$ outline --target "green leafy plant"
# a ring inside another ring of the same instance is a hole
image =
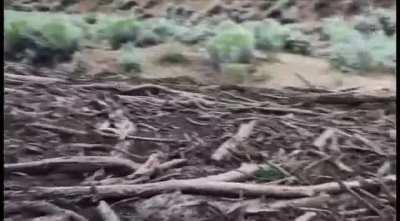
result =
[[[216,63],[217,65],[221,63],[250,63],[253,56],[254,43],[255,43],[252,33],[247,30],[236,24],[223,24],[226,26],[221,28],[219,33],[209,41],[207,49],[212,61]]]
[[[286,176],[280,170],[272,166],[268,165],[266,165],[266,166],[258,171],[257,171],[255,175],[258,181],[265,182],[270,182],[276,180],[282,179]]]
[[[123,46],[121,51],[122,53],[121,57],[119,59],[119,63],[123,71],[129,73],[135,72],[138,73],[142,72],[142,68],[143,58],[142,52],[137,48],[135,48],[133,44],[128,43]]]

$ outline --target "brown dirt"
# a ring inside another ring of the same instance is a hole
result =
[[[304,87],[308,86],[294,73],[298,73],[313,85],[333,90],[352,87],[360,87],[360,89],[366,91],[386,89],[392,91],[396,91],[396,75],[389,73],[343,73],[330,66],[329,62],[325,59],[292,54],[282,53],[277,55],[275,61],[259,61],[255,62],[255,66],[256,72],[251,75],[243,82],[235,82],[248,86],[274,88],[278,89],[290,86],[297,87]],[[146,48],[144,56],[143,71],[140,76],[144,78],[164,78],[184,76],[192,78],[200,83],[207,84],[224,83],[227,79],[222,76],[219,72],[213,69],[206,54],[199,51],[202,47],[194,46],[189,47],[176,43],[171,44],[169,43]],[[106,72],[113,73],[121,73],[118,63],[119,51],[107,51],[96,49],[86,49],[82,51],[82,56],[87,63],[91,64],[89,76],[94,76],[97,74]],[[172,64],[160,63],[159,59],[170,52],[180,52],[187,58],[189,62],[181,64]]]
[[[394,174],[396,169],[395,106],[394,95],[389,93],[381,98],[368,97],[355,91],[351,92],[301,90],[297,88],[277,90],[234,86],[201,86],[178,79],[174,81],[131,79],[130,85],[122,82],[83,80],[68,80],[68,76],[43,68],[39,70],[32,67],[6,63],[5,70],[5,145],[4,149],[5,171],[5,217],[9,220],[25,220],[37,217],[66,216],[59,212],[60,208],[75,212],[91,220],[100,220],[96,207],[99,201],[96,188],[101,188],[102,184],[92,184],[93,191],[69,197],[62,191],[48,197],[38,187],[68,187],[80,188],[90,182],[103,182],[111,177],[118,178],[117,184],[131,182],[125,171],[108,168],[94,168],[87,172],[88,168],[75,169],[72,173],[65,170],[69,166],[43,167],[39,171],[27,169],[9,171],[15,164],[57,157],[90,156],[114,156],[142,163],[154,152],[160,153],[160,163],[175,159],[187,159],[187,164],[139,177],[138,183],[150,183],[162,180],[196,178],[225,172],[237,168],[243,162],[263,164],[270,162],[295,178],[275,181],[284,186],[313,185],[338,180],[354,180]],[[274,212],[242,212],[236,213],[228,212],[229,208],[238,205],[236,196],[228,200],[229,195],[222,196],[182,191],[183,193],[160,193],[155,195],[129,194],[124,197],[102,197],[122,220],[238,220],[243,215],[249,220],[292,220],[310,210],[302,207],[286,207]],[[358,209],[363,212],[346,216],[361,218],[372,217],[371,220],[392,220],[396,212],[392,199],[395,185],[387,184],[361,192],[357,190],[358,197],[347,191],[341,191],[344,195],[330,194],[331,201],[305,206],[314,208],[316,220],[336,220],[340,214]],[[218,162],[210,159],[211,154],[225,141],[235,133],[240,125],[254,119],[258,121],[248,140],[242,143],[233,158]],[[313,143],[328,127],[342,131],[318,149]],[[124,141],[112,135],[117,132],[122,119],[136,128]],[[129,145],[125,149],[129,154],[115,155],[113,150],[125,142]],[[256,204],[262,207],[282,199],[270,197]],[[258,175],[241,182],[252,183],[263,183]],[[44,201],[50,204],[51,210],[36,205]],[[99,133],[101,124],[112,132]],[[360,198],[369,203],[359,203]],[[150,86],[144,83],[158,83]]]

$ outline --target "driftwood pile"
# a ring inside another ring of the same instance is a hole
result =
[[[387,91],[376,95],[359,93],[356,88],[339,91],[332,91],[314,88],[289,88],[282,90],[249,88],[238,86],[205,86],[179,80],[147,81],[138,78],[127,81],[73,80],[67,75],[53,71],[8,63],[5,66],[5,158],[5,220],[102,220],[106,221],[129,220],[386,220],[393,220],[396,212],[395,173],[396,165],[395,96]],[[272,169],[281,176],[275,178],[267,171]]]

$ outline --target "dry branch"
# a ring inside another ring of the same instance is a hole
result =
[[[9,214],[18,213],[21,211],[30,211],[38,213],[42,213],[52,215],[66,215],[76,221],[88,221],[87,219],[76,213],[70,210],[63,209],[57,206],[47,202],[43,201],[19,201],[17,202],[6,202],[4,208],[5,214]]]
[[[149,156],[147,161],[140,166],[135,172],[127,177],[127,178],[132,179],[136,178],[140,176],[151,176],[156,170],[160,165],[160,160],[161,154],[159,153],[154,153]]]
[[[33,83],[48,84],[60,82],[65,82],[64,80],[56,78],[44,77],[34,76],[28,75],[30,76],[24,75],[18,75],[9,73],[5,73],[4,76],[5,76],[5,80],[9,80],[8,79],[20,82],[28,82]]]
[[[357,94],[353,92],[335,92],[333,93],[327,93],[315,95],[302,96],[298,96],[291,98],[294,100],[311,102],[323,104],[350,104],[369,103],[381,103],[394,102],[396,101],[396,97],[395,95],[385,96],[377,96],[371,95]]]
[[[87,156],[77,156],[73,157],[69,157],[51,158],[37,161],[20,163],[6,164],[4,165],[4,169],[6,173],[15,172],[38,173],[43,172],[48,172],[53,169],[62,172],[85,172],[97,170],[103,168],[117,168],[124,171],[128,172],[132,172],[136,170],[140,165],[132,161],[125,159],[113,157]]]
[[[173,180],[155,183],[126,185],[110,185],[96,186],[95,189],[100,199],[112,197],[112,198],[138,196],[150,196],[165,192],[178,190],[184,192],[202,194],[228,195],[229,196],[242,194],[245,196],[262,196],[260,195],[275,197],[309,197],[321,192],[332,193],[332,194],[344,191],[339,184],[335,182],[308,186],[293,186],[271,185],[258,184],[238,183],[215,181],[205,181],[199,182],[196,180]],[[39,197],[68,197],[89,195],[92,191],[92,187],[84,186],[75,186],[73,187],[33,187],[28,192]],[[376,180],[371,179],[367,179],[362,181],[349,181],[343,183],[349,188],[365,188],[380,185]],[[382,181],[388,183],[396,183],[396,175],[390,175],[382,178]]]
[[[222,181],[229,182],[236,181],[236,182],[244,180],[253,177],[256,172],[260,170],[261,166],[260,165],[252,164],[248,164],[244,163],[237,169],[220,174],[216,175],[213,175],[201,178],[194,179],[194,180],[201,181]]]
[[[213,160],[220,161],[224,159],[225,158],[229,158],[232,151],[234,152],[241,143],[248,139],[252,132],[256,124],[256,120],[254,120],[250,122],[249,123],[240,125],[238,132],[231,138],[226,141],[215,151],[211,157]]]
[[[99,211],[101,218],[102,216],[103,221],[120,221],[119,217],[115,214],[115,213],[105,201],[100,201],[99,206],[98,204],[97,210]]]

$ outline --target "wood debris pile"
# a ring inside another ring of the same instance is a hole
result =
[[[393,220],[396,214],[395,171],[396,167],[395,94],[368,95],[360,93],[355,89],[332,91],[314,88],[310,89],[290,88],[278,90],[232,86],[206,86],[185,82],[132,80],[128,82],[92,80],[73,80],[62,74],[9,63],[5,65],[5,151],[5,220],[172,220],[385,220]]]

